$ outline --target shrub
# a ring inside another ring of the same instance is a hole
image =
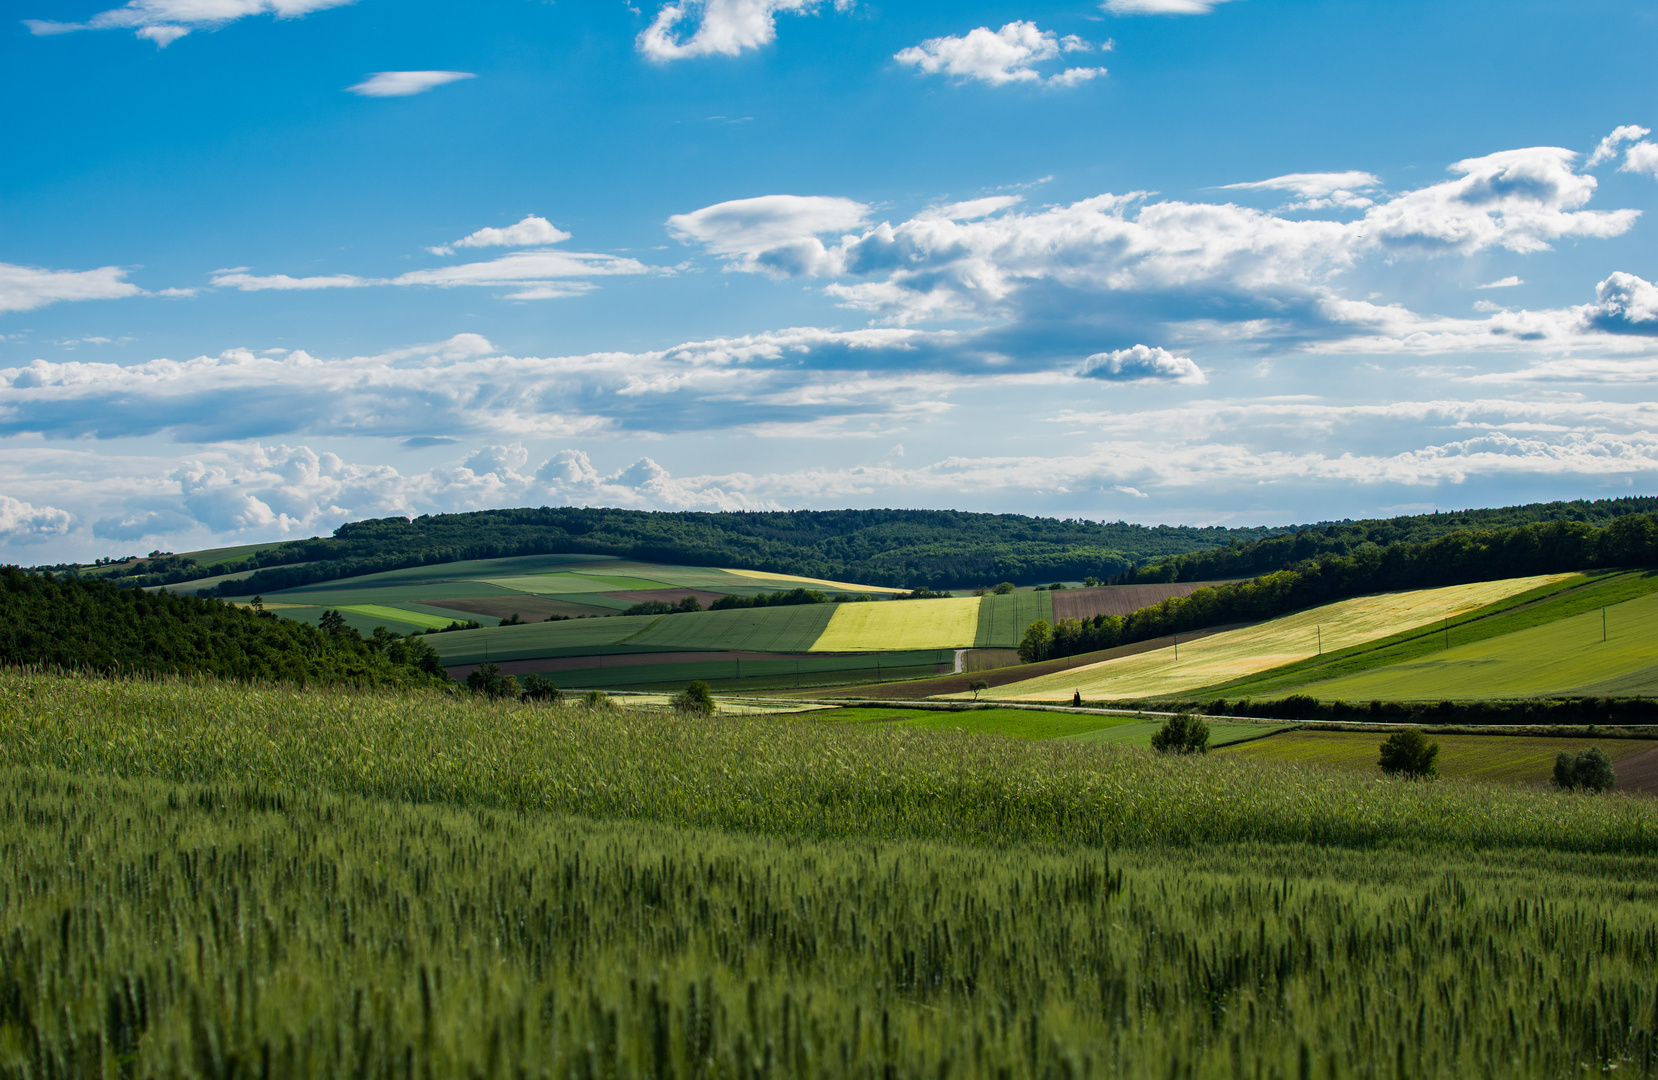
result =
[[[613,709],[615,704],[608,694],[600,690],[594,689],[586,691],[582,696],[581,703],[587,709],[598,711],[603,711]]]
[[[633,605],[625,610],[623,614],[628,616],[649,615],[661,615],[673,613],[678,610],[673,604],[657,600],[650,600]]]
[[[1423,778],[1436,775],[1439,744],[1426,742],[1420,729],[1409,729],[1394,734],[1381,744],[1379,764],[1385,773],[1401,775],[1411,778]]]
[[[671,702],[676,711],[706,716],[711,715],[716,711],[716,704],[707,683],[700,680],[691,682],[680,694],[674,696]]]
[[[1014,593],[1016,588],[1013,583],[1005,581],[994,586],[992,592],[996,595],[1006,595]]]
[[[1597,745],[1574,754],[1568,751],[1561,751],[1556,760],[1554,768],[1554,783],[1562,790],[1584,789],[1599,792],[1612,789],[1616,781],[1615,774],[1609,758]]]
[[[522,699],[533,702],[540,701],[555,703],[563,701],[563,692],[554,681],[539,674],[532,673],[525,676],[522,685]]]
[[[682,598],[675,606],[675,610],[681,612],[699,612],[704,610],[700,601],[695,595],[690,595]]]
[[[467,676],[466,685],[473,692],[482,694],[493,699],[519,697],[519,688],[513,675],[503,673],[497,664],[488,661],[478,666]]]
[[[1209,728],[1205,721],[1187,713],[1180,713],[1168,719],[1160,730],[1153,734],[1151,741],[1153,749],[1163,753],[1193,754],[1206,754],[1210,736]]]

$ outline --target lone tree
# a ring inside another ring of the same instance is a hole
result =
[[[515,698],[519,697],[519,688],[515,678],[509,674],[504,673],[496,663],[486,662],[474,669],[467,677],[466,684],[471,691],[482,694],[492,699]]]
[[[985,680],[976,680],[971,682],[969,688],[973,693],[975,702],[977,701],[980,693],[989,689],[989,683]]]
[[[1379,764],[1383,771],[1390,775],[1402,775],[1408,778],[1423,778],[1437,775],[1436,762],[1440,747],[1438,743],[1427,743],[1419,729],[1410,729],[1394,734],[1381,744]]]
[[[1163,753],[1192,754],[1206,754],[1210,736],[1208,725],[1202,719],[1186,713],[1180,713],[1168,719],[1160,730],[1152,735],[1151,742],[1153,749]]]
[[[1004,581],[993,587],[992,592],[996,595],[1007,595],[1015,592],[1016,587],[1013,583]]]
[[[1610,759],[1597,745],[1574,754],[1568,751],[1561,751],[1557,757],[1554,768],[1554,783],[1562,790],[1590,790],[1598,793],[1615,787],[1616,778]]]
[[[679,694],[674,697],[671,703],[676,711],[705,716],[712,715],[716,710],[716,705],[707,682],[698,680],[692,682]]]
[[[1050,651],[1052,638],[1050,625],[1044,620],[1039,619],[1028,627],[1018,648],[1018,653],[1022,662],[1031,663],[1046,659]]]

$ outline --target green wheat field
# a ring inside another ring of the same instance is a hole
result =
[[[1451,779],[1425,784],[1224,754],[1177,760],[1111,742],[1041,741],[914,725],[824,722],[821,715],[685,717],[662,709],[500,704],[433,693],[372,695],[169,680],[126,681],[0,672],[0,1077],[741,1077],[1545,1077],[1658,1072],[1658,801],[1626,795],[1565,795]]]

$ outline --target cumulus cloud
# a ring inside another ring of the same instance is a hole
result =
[[[415,71],[389,71],[374,73],[362,82],[345,88],[350,92],[363,96],[384,98],[416,95],[446,84],[475,77],[475,73],[440,70],[419,70]]]
[[[999,87],[1014,82],[1071,86],[1106,74],[1106,68],[1075,67],[1045,79],[1035,66],[1060,57],[1062,53],[1092,50],[1092,45],[1071,34],[1062,39],[1056,33],[1042,30],[1032,21],[1014,21],[993,32],[987,26],[974,29],[962,36],[940,36],[895,53],[895,60],[927,74],[941,74],[964,81],[973,80]]]
[[[447,245],[429,248],[430,253],[449,256],[456,247],[466,248],[499,246],[526,247],[546,246],[559,243],[570,238],[571,234],[557,228],[545,219],[534,215],[528,215],[516,224],[503,228],[488,227],[480,229]]]
[[[72,519],[68,512],[52,506],[37,506],[0,494],[0,542],[11,544],[37,544],[60,538],[69,531]]]
[[[1085,360],[1077,373],[1083,377],[1121,383],[1150,383],[1154,382],[1200,384],[1208,382],[1206,377],[1193,359],[1175,355],[1162,348],[1138,344],[1130,348],[1095,354]]]
[[[677,0],[662,6],[650,25],[639,36],[636,43],[639,52],[652,60],[660,62],[712,55],[733,56],[771,44],[776,38],[775,17],[781,13],[812,14],[821,8],[823,0]],[[696,27],[689,37],[681,37],[682,24],[694,23]],[[851,0],[834,0],[836,9],[849,8]]]
[[[1102,10],[1118,15],[1157,14],[1178,15],[1207,14],[1217,5],[1228,0],[1107,0],[1101,6]]]
[[[123,280],[128,271],[119,267],[109,266],[87,271],[59,271],[0,262],[0,311],[29,311],[55,302],[120,298],[142,294],[143,289]]]
[[[818,237],[823,234],[844,233],[867,225],[869,206],[844,197],[772,195],[723,202],[689,213],[670,216],[666,223],[671,234],[684,243],[698,243],[714,254],[727,257],[734,268],[790,276],[810,276],[827,267],[827,249]]]
[[[1630,334],[1658,337],[1658,286],[1635,275],[1623,272],[1615,272],[1597,285],[1595,302],[1577,309],[1581,324],[1587,328],[1615,334]]]
[[[1143,193],[1108,194],[1028,213],[1004,208],[966,221],[929,211],[898,223],[882,222],[827,246],[815,237],[833,229],[803,213],[766,215],[767,228],[753,227],[731,208],[828,206],[831,200],[770,196],[712,207],[670,219],[677,236],[731,258],[731,268],[783,275],[841,278],[826,289],[845,304],[900,324],[935,318],[1016,318],[1040,304],[1051,319],[1062,295],[1089,318],[1103,317],[1100,302],[1133,302],[1139,310],[1185,308],[1184,319],[1219,318],[1231,323],[1297,320],[1296,305],[1317,315],[1316,302],[1332,297],[1333,282],[1365,256],[1404,257],[1465,256],[1496,248],[1527,254],[1545,250],[1558,239],[1616,236],[1633,226],[1639,210],[1585,210],[1597,181],[1574,170],[1572,152],[1548,147],[1509,151],[1461,161],[1450,167],[1458,178],[1382,198],[1353,220],[1295,219],[1236,205],[1151,199]],[[1305,174],[1256,183],[1328,197],[1369,174]],[[832,226],[844,231],[866,207],[841,199],[844,213]]]
[[[27,19],[23,23],[36,35],[53,35],[85,30],[114,29],[133,29],[136,36],[163,48],[195,29],[213,29],[245,17],[266,14],[281,18],[297,18],[312,12],[351,4],[356,0],[131,0],[126,5],[97,14],[83,23]]]
[[[1619,171],[1642,173],[1658,177],[1658,144],[1642,141],[1632,146],[1627,150],[1624,163],[1620,166]]]

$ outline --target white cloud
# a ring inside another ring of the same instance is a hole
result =
[[[772,43],[776,36],[775,16],[780,13],[813,14],[822,6],[822,0],[676,0],[662,6],[648,28],[639,35],[636,44],[640,53],[657,62],[713,55],[734,56]],[[697,28],[689,38],[679,36],[680,24],[695,20]],[[834,0],[837,9],[849,8],[851,0]]]
[[[217,272],[211,279],[213,285],[247,292],[273,290],[284,291],[383,286],[420,286],[443,287],[468,286],[521,288],[512,298],[529,299],[569,296],[592,290],[597,286],[576,279],[598,276],[633,275],[665,272],[632,259],[606,254],[541,250],[509,253],[492,260],[409,272],[390,278],[367,278],[346,274],[296,278],[286,275],[253,275],[242,270]]]
[[[689,213],[673,215],[666,221],[670,233],[684,243],[699,243],[715,254],[729,257],[738,269],[796,276],[818,274],[827,256],[819,234],[842,233],[867,225],[869,207],[848,198],[816,196],[772,195],[724,202]]]
[[[15,544],[36,544],[56,539],[68,533],[72,519],[68,512],[51,506],[37,506],[0,494],[0,543]]]
[[[1623,171],[1648,174],[1658,178],[1658,144],[1642,141],[1632,146],[1627,150],[1624,163],[1619,167],[1619,171]]]
[[[59,301],[66,301],[123,298],[142,294],[144,290],[123,280],[127,271],[119,267],[109,266],[87,271],[58,271],[0,262],[0,311],[28,311]]]
[[[1196,384],[1206,383],[1207,379],[1197,364],[1190,358],[1175,355],[1162,348],[1138,344],[1130,348],[1091,355],[1083,363],[1077,374],[1083,377],[1122,383],[1150,383],[1154,382]]]
[[[733,258],[731,268],[782,275],[849,278],[825,289],[848,305],[901,324],[936,318],[1009,318],[1062,293],[1072,298],[1071,308],[1093,319],[1100,311],[1074,303],[1085,294],[1094,304],[1115,296],[1145,312],[1150,297],[1189,311],[1177,321],[1214,317],[1197,309],[1226,307],[1225,322],[1293,329],[1302,316],[1290,307],[1331,298],[1334,281],[1365,256],[1402,257],[1464,256],[1495,248],[1524,253],[1546,250],[1558,238],[1617,236],[1634,226],[1639,210],[1585,210],[1597,181],[1572,170],[1572,152],[1544,147],[1502,152],[1453,164],[1457,178],[1383,198],[1355,220],[1295,219],[1236,205],[1151,200],[1142,193],[1108,194],[1034,212],[1006,211],[976,220],[953,220],[933,210],[897,224],[883,222],[827,247],[814,234],[843,229],[866,208],[845,199],[842,221],[789,223],[808,214],[774,215],[783,223],[774,228],[751,227],[728,208],[828,207],[832,200],[771,196],[712,207],[670,219],[676,235]],[[1305,193],[1344,191],[1334,184],[1367,181],[1369,174],[1302,174],[1259,183]]]
[[[1615,272],[1597,284],[1597,302],[1575,309],[1584,328],[1618,334],[1633,334],[1658,337],[1658,286],[1635,275],[1623,272]]]
[[[1155,14],[1185,15],[1194,14],[1207,14],[1217,5],[1228,0],[1107,0],[1101,5],[1101,9],[1117,15]]]
[[[1054,32],[1041,30],[1033,21],[1014,21],[993,32],[986,27],[973,29],[963,36],[943,36],[927,40],[894,54],[897,61],[929,74],[942,74],[962,80],[975,80],[997,86],[1015,82],[1041,83],[1045,81],[1034,65],[1058,58],[1064,52],[1089,50],[1093,47],[1073,35],[1062,40]],[[1106,68],[1071,68],[1046,80],[1050,85],[1070,86],[1106,74]]]
[[[363,96],[384,98],[416,95],[446,84],[475,77],[474,73],[455,71],[433,70],[414,71],[388,71],[375,73],[362,82],[345,88],[350,92]]]
[[[569,239],[571,234],[557,228],[545,219],[534,215],[528,215],[516,224],[503,228],[488,227],[480,229],[450,244],[427,249],[433,254],[449,255],[455,247],[466,248],[500,246],[525,247],[552,245]]]
[[[1560,148],[1540,147],[1496,153],[1455,163],[1449,170],[1462,178],[1404,193],[1367,211],[1364,221],[1373,241],[1396,250],[1414,249],[1427,253],[1471,253],[1496,246],[1521,253],[1549,250],[1550,241],[1570,237],[1611,237],[1628,231],[1640,214],[1634,210],[1602,211],[1580,210],[1594,195],[1596,179],[1573,171],[1574,152]]]
[[[1506,288],[1519,286],[1525,283],[1519,276],[1511,275],[1506,277],[1476,286],[1476,288],[1484,290]]]
[[[1273,190],[1288,191],[1301,197],[1287,208],[1301,210],[1311,210],[1331,208],[1362,209],[1374,205],[1374,199],[1357,193],[1379,187],[1381,182],[1374,174],[1360,171],[1290,174],[1261,181],[1223,185],[1221,190]]]
[[[1617,156],[1618,148],[1626,141],[1637,142],[1650,133],[1649,129],[1634,125],[1623,125],[1614,129],[1609,135],[1602,139],[1586,161],[1584,167],[1593,167]]]
[[[28,19],[23,22],[35,35],[52,35],[84,30],[113,29],[133,29],[138,38],[151,41],[162,49],[194,29],[215,28],[248,16],[267,14],[280,18],[297,18],[312,12],[351,4],[356,0],[131,0],[127,5],[97,14],[85,22],[75,23]]]

